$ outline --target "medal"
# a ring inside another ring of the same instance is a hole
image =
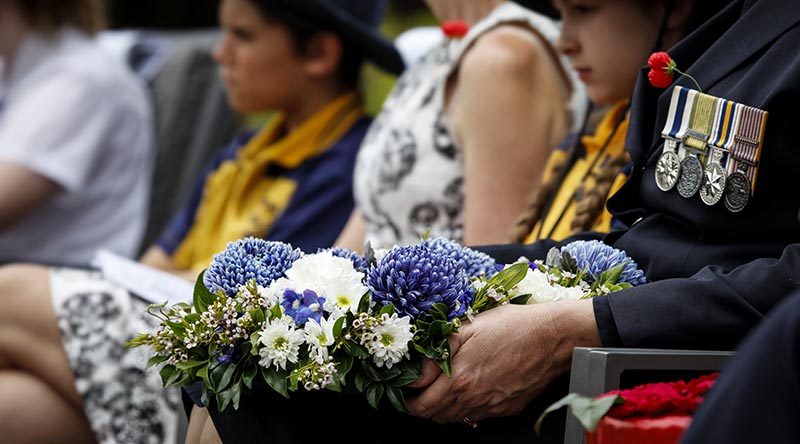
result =
[[[750,181],[744,173],[740,171],[736,171],[728,177],[724,195],[725,197],[724,203],[726,208],[730,211],[736,213],[742,211],[748,204],[752,193]]]
[[[736,213],[742,211],[749,203],[754,193],[757,173],[767,116],[767,112],[749,106],[739,105],[736,112],[735,127],[731,148],[726,167],[728,175],[724,196],[725,207],[730,211]]]
[[[697,93],[696,91],[676,86],[673,91],[666,123],[662,133],[664,140],[664,147],[656,165],[655,176],[656,183],[659,189],[666,192],[672,189],[678,181],[681,169],[681,162],[678,153],[679,142],[683,138],[687,128],[689,113],[684,111],[691,108]]]
[[[702,163],[694,153],[690,153],[681,161],[680,168],[680,173],[677,188],[680,195],[685,198],[689,198],[695,195],[698,191],[702,182],[703,170]]]
[[[718,99],[699,92],[693,104],[689,126],[683,139],[682,145],[687,154],[681,163],[681,168],[678,180],[677,188],[680,195],[685,198],[689,198],[695,195],[699,190],[703,180],[703,164],[698,156],[706,156],[708,149],[708,138],[711,131],[712,120]]]
[[[703,174],[703,182],[699,191],[701,199],[705,204],[712,206],[718,203],[724,195],[727,174],[722,165],[723,154],[730,150],[733,140],[732,133],[740,106],[729,100],[719,99],[717,103],[715,116],[709,142],[710,150],[710,158]]]
[[[721,164],[722,155],[722,151],[717,148],[711,148],[711,157],[704,171],[701,185],[699,191],[701,199],[707,205],[712,206],[718,203],[724,194],[726,182],[726,173]]]

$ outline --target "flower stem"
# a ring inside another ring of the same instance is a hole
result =
[[[676,68],[674,68],[674,71],[683,76],[687,77],[693,81],[699,92],[704,92],[695,78],[688,74],[683,72]]]

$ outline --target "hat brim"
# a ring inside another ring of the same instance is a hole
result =
[[[366,59],[370,60],[383,70],[393,74],[399,74],[406,68],[401,55],[394,45],[376,29],[331,6],[327,3],[314,0],[279,0],[275,3],[280,3],[285,10],[296,13],[301,17],[311,19],[317,23],[324,23],[326,28],[334,31],[351,44],[359,48]]]

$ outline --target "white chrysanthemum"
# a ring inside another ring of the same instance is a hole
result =
[[[304,335],[303,331],[295,329],[290,318],[284,317],[267,323],[259,335],[259,342],[261,346],[258,352],[262,359],[258,362],[263,367],[268,368],[274,365],[277,368],[286,369],[287,362],[296,363],[299,358],[299,349],[304,341]]]
[[[385,366],[389,368],[398,363],[408,354],[408,343],[413,339],[413,334],[411,330],[410,317],[403,317],[399,318],[396,313],[391,316],[383,315],[381,323],[375,327],[362,338],[362,342],[372,356],[375,363],[379,368]]]
[[[287,277],[292,281],[314,290],[320,296],[326,299],[324,309],[333,313],[350,311],[354,313],[361,298],[369,289],[363,284],[364,274],[356,270],[352,263],[349,259],[333,256],[329,251],[313,254],[307,255],[296,261],[286,273]]]
[[[322,318],[320,324],[313,320],[310,320],[304,325],[305,339],[309,346],[309,356],[316,361],[321,364],[328,358],[328,347],[334,344],[334,339],[333,330],[336,320]]]
[[[510,293],[512,297],[528,294],[532,296],[528,299],[528,304],[533,304],[566,300],[577,300],[583,297],[584,293],[580,287],[565,287],[555,284],[551,284],[546,274],[537,269],[529,269],[522,281],[515,286]]]

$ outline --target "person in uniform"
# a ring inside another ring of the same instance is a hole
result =
[[[740,163],[747,178],[759,178],[749,192],[738,178],[733,187],[725,187],[727,203],[708,204],[696,194],[688,199],[675,189],[663,192],[656,182],[657,163],[664,151],[662,131],[669,115],[674,86],[696,88],[689,77],[678,77],[670,89],[656,89],[648,83],[646,68],[640,73],[632,105],[627,142],[634,168],[629,180],[607,204],[612,213],[630,228],[604,236],[604,242],[625,251],[644,269],[651,283],[592,300],[558,302],[531,306],[504,306],[477,317],[453,338],[453,378],[446,378],[429,365],[419,383],[427,388],[407,405],[415,415],[445,423],[492,423],[491,418],[519,413],[569,369],[573,347],[583,346],[733,349],[748,331],[800,283],[800,232],[797,220],[800,198],[791,185],[800,165],[800,155],[796,148],[798,113],[793,109],[800,87],[800,4],[791,0],[735,0],[669,51],[669,56],[703,88],[706,94],[745,105],[758,116],[768,112],[768,121],[758,120],[756,141],[744,138],[736,143],[760,146],[760,156],[745,158],[737,147],[728,154]],[[526,246],[508,245],[483,248],[499,259],[510,263],[519,257],[542,258],[555,242],[545,241]],[[588,232],[566,240],[598,237]]]

